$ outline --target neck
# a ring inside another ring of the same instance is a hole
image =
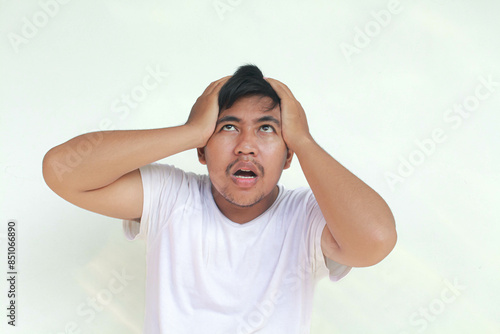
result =
[[[267,195],[258,202],[253,205],[249,206],[240,206],[230,202],[223,197],[212,185],[212,194],[215,202],[219,209],[226,217],[232,221],[237,223],[242,224],[246,223],[256,218],[266,211],[274,202],[279,194],[279,190],[278,185]]]

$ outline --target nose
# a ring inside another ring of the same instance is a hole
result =
[[[258,151],[255,135],[250,131],[242,131],[238,136],[236,146],[235,144],[234,153],[237,155],[253,155],[253,156],[257,155]]]

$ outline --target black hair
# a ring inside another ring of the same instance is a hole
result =
[[[246,64],[239,67],[230,79],[221,87],[218,98],[219,108],[219,113],[226,109],[230,108],[237,100],[243,97],[256,96],[268,97],[272,99],[267,110],[265,111],[270,111],[280,104],[280,98],[269,83],[264,79],[261,71],[255,64]]]

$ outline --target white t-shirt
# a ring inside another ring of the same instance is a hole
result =
[[[334,282],[347,275],[351,267],[339,264],[324,257],[321,248],[321,235],[326,223],[311,190],[307,188],[288,190],[279,184],[279,194],[272,206],[257,218],[244,224],[235,223],[223,215],[216,205],[211,192],[211,184],[208,175],[199,175],[181,170],[169,165],[155,163],[140,168],[144,192],[143,209],[141,223],[126,220],[122,223],[128,240],[145,239],[147,251],[146,302],[144,334],[247,334],[251,333],[268,334],[298,334],[309,333],[315,283],[320,279],[327,276]]]

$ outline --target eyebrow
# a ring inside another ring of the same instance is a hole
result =
[[[217,120],[216,125],[219,125],[220,123],[229,122],[234,122],[238,123],[242,120],[240,118],[233,116],[225,116]]]
[[[241,119],[237,117],[228,115],[218,119],[216,125],[218,125],[221,123],[229,122],[233,122],[237,123],[241,122]],[[274,123],[278,126],[280,126],[280,122],[275,117],[271,116],[264,116],[256,120],[257,123],[270,122]]]
[[[257,123],[268,122],[272,122],[276,124],[278,126],[280,126],[280,122],[275,117],[271,116],[263,116],[257,120]]]

